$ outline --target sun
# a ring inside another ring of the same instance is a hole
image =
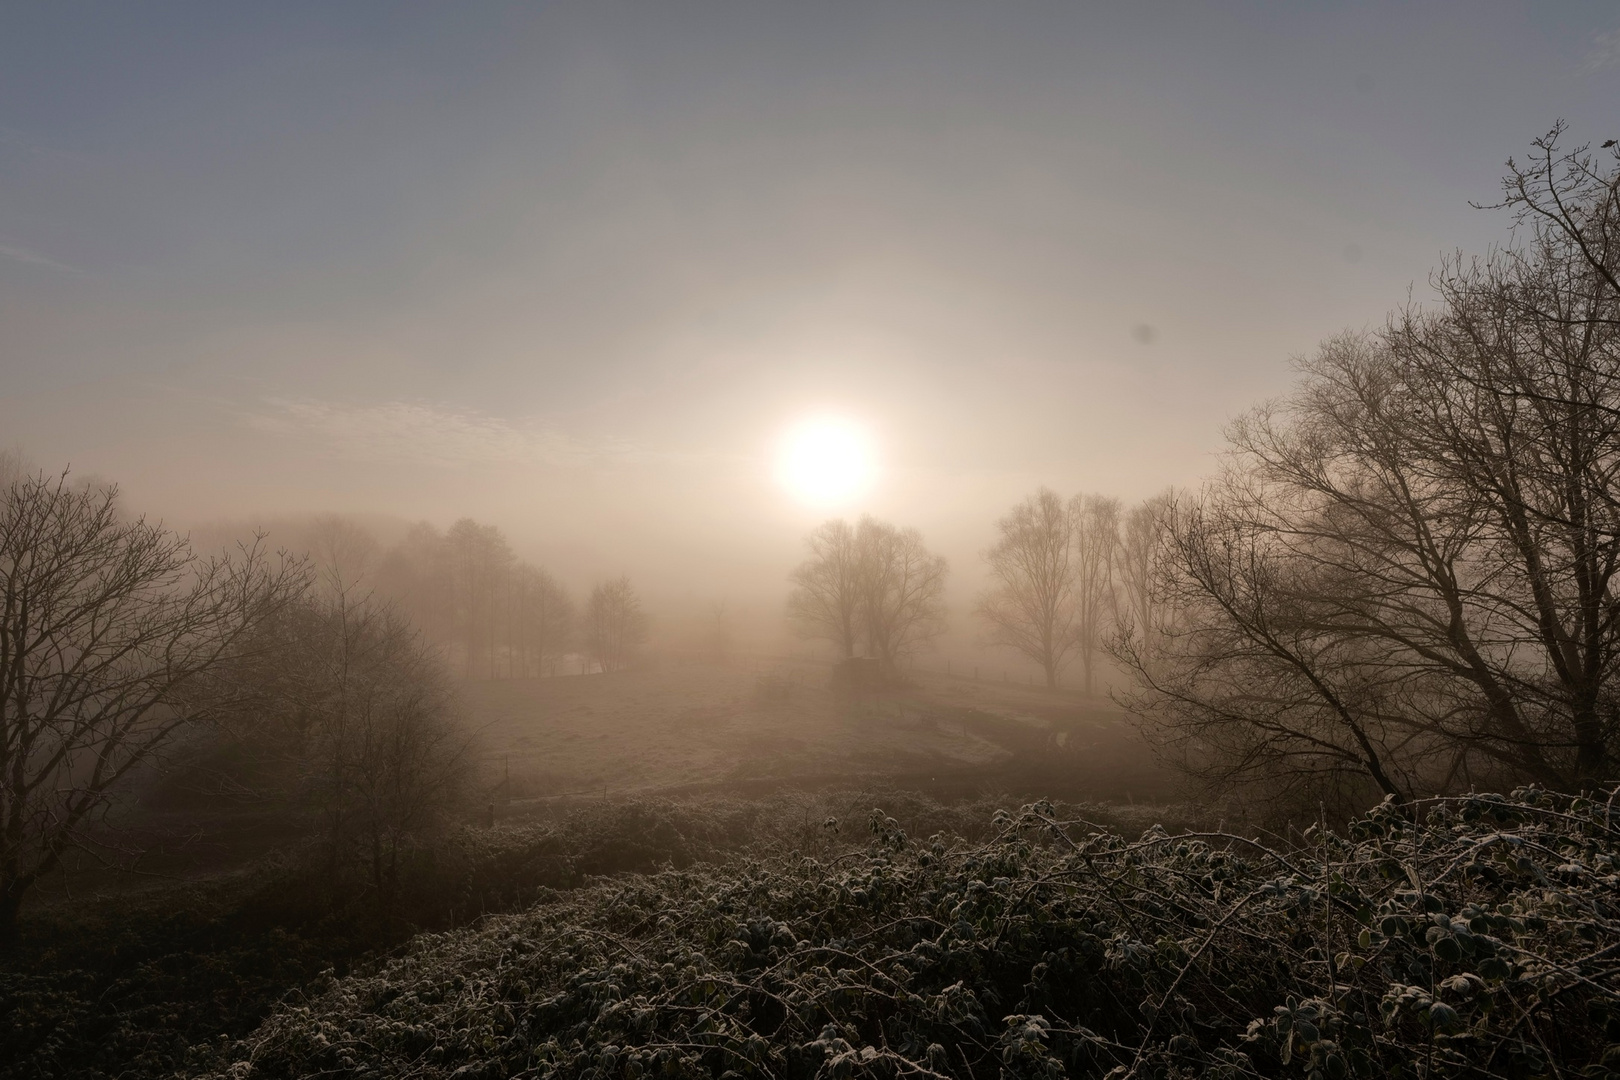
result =
[[[870,436],[861,426],[843,417],[819,416],[800,421],[787,430],[780,442],[776,474],[778,482],[801,501],[818,506],[825,506],[846,502],[870,489],[876,474],[876,463]]]

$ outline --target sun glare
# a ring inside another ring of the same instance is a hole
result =
[[[870,438],[860,426],[841,417],[816,417],[798,423],[787,432],[781,441],[777,464],[777,480],[800,501],[822,506],[839,503],[864,493],[875,478],[875,459]]]

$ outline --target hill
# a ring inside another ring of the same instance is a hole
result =
[[[1234,835],[1146,833],[1134,842],[1038,803],[1002,817],[987,843],[912,838],[882,811],[872,814],[867,849],[688,869],[606,882],[458,933],[420,937],[407,954],[283,1009],[230,1052],[218,1077],[386,1076],[471,1077],[1228,1076],[1609,1076],[1620,1063],[1620,828],[1610,806],[1525,790],[1511,799],[1483,796],[1431,804],[1415,822],[1387,803],[1341,836],[1317,834],[1309,847],[1283,852]]]

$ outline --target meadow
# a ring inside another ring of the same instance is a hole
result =
[[[902,686],[853,695],[830,686],[830,665],[805,659],[742,658],[732,662],[667,660],[655,666],[613,673],[467,682],[461,696],[483,759],[505,785],[498,789],[501,811],[520,814],[540,812],[548,802],[582,798],[705,792],[751,794],[787,788],[895,787],[949,800],[994,794],[1016,801],[1044,797],[1097,802],[1165,801],[1176,794],[1174,778],[1151,759],[1126,716],[1105,697],[1048,691],[989,675],[982,679],[913,668]]]

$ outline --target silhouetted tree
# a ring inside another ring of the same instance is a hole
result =
[[[1148,709],[1200,766],[1230,776],[1321,776],[1354,772],[1399,798],[1481,782],[1587,786],[1614,775],[1619,702],[1613,686],[1620,641],[1620,295],[1614,270],[1620,254],[1620,168],[1602,174],[1582,151],[1558,157],[1556,131],[1537,143],[1538,163],[1508,176],[1508,205],[1521,213],[1518,241],[1481,262],[1448,261],[1434,276],[1440,304],[1399,312],[1381,333],[1333,340],[1310,362],[1292,399],[1253,413],[1232,428],[1230,468],[1197,501],[1172,515],[1164,584],[1178,605],[1176,626],[1154,666],[1138,665]]]
[[[452,586],[460,639],[465,646],[464,674],[473,676],[482,657],[484,674],[492,676],[496,673],[496,652],[504,617],[503,601],[510,569],[515,559],[503,535],[493,525],[482,525],[469,518],[457,520],[446,535]]]
[[[1122,634],[1148,643],[1161,617],[1159,598],[1154,590],[1157,569],[1165,553],[1165,522],[1173,504],[1172,495],[1163,493],[1134,506],[1126,513],[1116,559],[1120,597],[1119,628]]]
[[[636,647],[646,640],[648,619],[627,576],[600,583],[593,588],[584,612],[584,640],[589,655],[604,672],[618,671],[628,665]]]
[[[394,600],[427,640],[437,645],[447,645],[455,641],[457,632],[456,603],[452,578],[450,549],[443,534],[430,523],[420,522],[409,529],[404,538],[382,557],[377,574],[378,591]]]
[[[556,665],[572,644],[574,631],[574,605],[568,595],[546,570],[520,563],[514,573],[514,593],[511,600],[518,610],[518,639],[516,646],[525,674],[532,668],[535,675],[554,674]]]
[[[456,719],[442,662],[398,608],[329,570],[319,584],[260,628],[258,647],[226,671],[237,701],[230,728],[260,758],[278,758],[278,775],[295,805],[316,810],[334,879],[358,864],[384,907],[394,893],[401,856],[408,846],[442,822],[458,804],[470,774],[469,739]]]
[[[862,627],[862,574],[855,530],[843,519],[833,519],[817,527],[805,540],[812,554],[790,575],[794,588],[788,599],[788,616],[802,635],[831,640],[844,660],[857,655]]]
[[[1084,690],[1093,693],[1095,663],[1117,611],[1114,570],[1119,547],[1119,501],[1113,498],[1077,495],[1071,500],[1070,513],[1074,526],[1075,617],[1074,622],[1075,637],[1084,675]]]
[[[12,936],[22,899],[108,809],[118,782],[161,750],[177,732],[214,713],[220,701],[207,682],[253,638],[252,630],[287,604],[302,581],[298,567],[273,563],[255,546],[235,558],[198,558],[184,539],[154,524],[120,515],[115,487],[85,488],[39,474],[15,479],[0,492],[0,937]]]
[[[803,635],[831,640],[846,660],[862,651],[892,669],[918,645],[933,639],[944,629],[944,611],[941,598],[947,566],[945,560],[928,552],[919,533],[865,517],[854,528],[840,518],[823,523],[806,538],[812,555],[790,575],[795,587],[787,600],[789,617]]]
[[[867,648],[892,671],[919,646],[936,638],[945,627],[945,611],[942,599],[948,561],[927,551],[920,533],[915,528],[900,528],[863,516],[856,531],[860,588],[860,609]]]
[[[1077,597],[1074,520],[1070,509],[1058,495],[1044,488],[1024,500],[996,523],[1001,539],[984,553],[996,585],[979,600],[976,613],[989,625],[989,642],[1012,648],[1042,667],[1048,689],[1055,688],[1062,668],[1077,644],[1076,621]]]

